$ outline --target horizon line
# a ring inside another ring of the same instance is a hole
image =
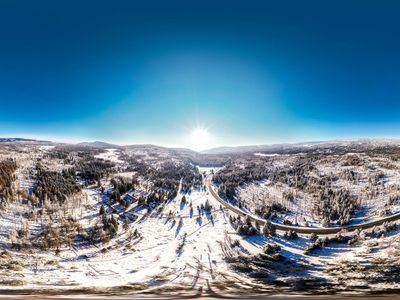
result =
[[[45,138],[35,137],[24,135],[13,136],[1,135],[0,139],[11,139],[41,142],[45,142],[54,143],[74,145],[85,144],[101,143],[108,144],[111,146],[125,147],[142,145],[145,146],[153,146],[171,149],[184,149],[193,151],[199,153],[217,149],[226,148],[256,147],[268,146],[287,145],[316,144],[342,142],[373,141],[381,141],[400,142],[400,138],[396,137],[371,137],[349,138],[344,138],[320,140],[311,140],[280,142],[262,143],[254,144],[254,143],[234,145],[225,145],[208,148],[201,150],[196,150],[189,147],[181,146],[177,146],[165,145],[156,143],[148,142],[126,143],[119,143],[109,142],[105,140],[87,140],[71,141],[55,138]]]

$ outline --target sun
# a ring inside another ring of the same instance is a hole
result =
[[[197,127],[191,132],[190,137],[191,147],[195,150],[203,150],[209,146],[210,139],[210,135],[209,131],[205,128],[201,127]]]
[[[193,139],[200,141],[206,141],[208,139],[209,135],[208,131],[206,129],[202,128],[195,128],[197,129],[193,130],[192,135]]]

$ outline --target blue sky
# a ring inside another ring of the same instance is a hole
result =
[[[224,145],[256,144],[349,138],[381,137],[398,138],[400,126],[400,22],[398,1],[178,1],[4,1],[0,1],[0,136],[25,136],[69,141],[100,140],[125,144],[144,143],[192,147],[192,132],[199,127],[208,129],[209,137],[203,148]]]

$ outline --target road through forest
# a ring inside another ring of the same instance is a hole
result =
[[[326,235],[339,233],[343,230],[348,231],[353,231],[359,229],[364,229],[371,228],[375,226],[380,225],[386,222],[396,221],[400,219],[400,212],[389,216],[375,219],[364,223],[353,225],[344,226],[336,227],[303,227],[288,225],[272,222],[276,229],[280,231],[287,231],[292,230],[298,233],[305,234],[310,234],[314,233],[320,235]],[[230,211],[236,214],[244,217],[248,217],[254,222],[263,225],[266,223],[266,220],[253,215],[248,213],[229,203],[223,200],[212,187],[212,176],[208,176],[206,179],[206,185],[211,195],[217,201],[224,207]]]

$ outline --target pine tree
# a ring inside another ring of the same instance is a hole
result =
[[[103,205],[101,205],[99,212],[100,215],[104,215],[105,213],[105,209]]]
[[[129,223],[128,218],[125,218],[124,221],[123,228],[125,231],[126,233],[128,231],[129,227]]]
[[[272,236],[276,235],[276,229],[274,225],[269,221],[266,221],[266,222],[262,230],[263,235],[266,236]]]

